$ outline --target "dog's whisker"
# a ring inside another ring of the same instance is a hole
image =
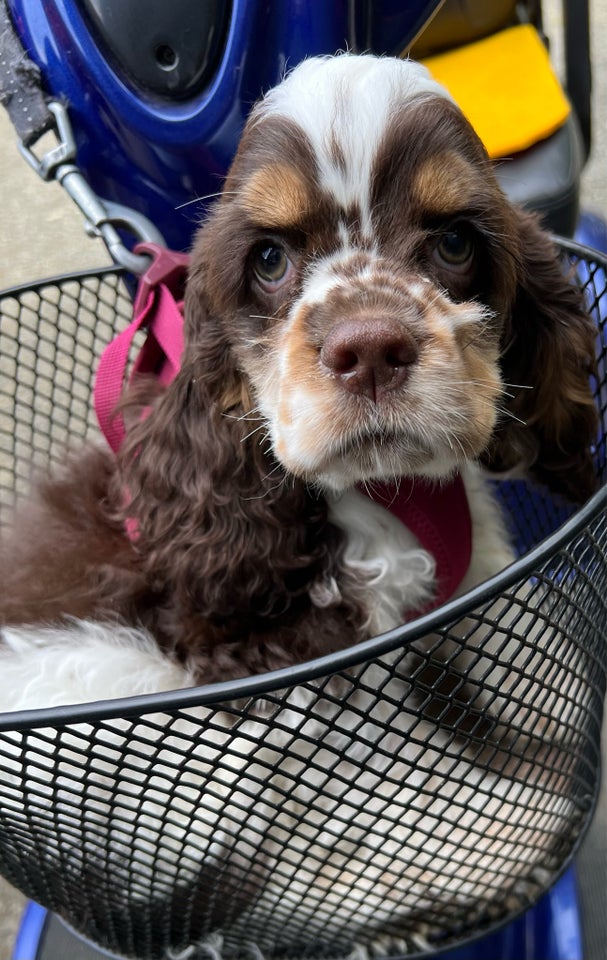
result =
[[[452,386],[477,387],[489,387],[494,389],[498,386],[495,380],[476,378],[473,379],[470,379],[458,381],[452,380],[449,385]],[[514,395],[502,389],[501,392],[504,396],[514,397]]]
[[[497,412],[517,422],[523,426],[527,426],[527,422],[517,416],[511,411],[504,407],[497,407]]]
[[[394,486],[395,488],[392,496],[388,504],[387,503],[388,508],[392,507],[396,503],[399,498],[400,489],[400,485],[396,477],[394,480]]]
[[[242,437],[240,442],[243,443],[245,442],[253,436],[260,431],[265,429],[266,425],[264,421],[248,433],[243,437]]]
[[[221,196],[237,196],[239,191],[231,191],[219,190],[219,191],[205,195],[195,197],[176,206],[175,211],[180,210],[198,203],[202,204],[208,200],[214,199]]]
[[[266,419],[263,415],[255,416],[255,414],[261,414],[261,409],[258,407],[254,407],[238,416],[222,411],[222,416],[226,418],[234,420],[236,422],[249,421],[254,422]]]
[[[257,319],[261,320],[274,321],[278,319],[276,315],[249,314],[249,319]],[[258,341],[256,341],[250,341],[254,343]]]
[[[453,439],[460,450],[462,455],[466,459],[467,457],[467,453],[461,440],[457,435],[453,435]]]
[[[266,419],[262,416],[251,416],[247,414],[237,416],[226,412],[222,411],[221,416],[227,419],[231,419],[235,422],[256,422],[261,421]]]
[[[269,479],[276,473],[284,469],[280,463],[276,463],[273,468],[264,475],[263,480],[265,481]]]
[[[257,495],[254,495],[246,497],[241,497],[242,502],[247,502],[266,499],[264,498],[268,497],[272,493],[279,489],[283,486],[284,481],[282,478],[279,482],[270,488]]]

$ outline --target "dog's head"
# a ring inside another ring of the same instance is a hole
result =
[[[514,208],[499,189],[484,148],[455,104],[419,64],[395,59],[346,55],[308,60],[299,66],[252,111],[222,196],[196,242],[187,301],[187,355],[216,356],[216,402],[258,419],[276,457],[291,475],[337,490],[370,478],[449,475],[463,460],[482,458],[497,470],[530,465],[555,488],[581,500],[592,487],[594,474],[589,450],[597,425],[588,381],[594,354],[594,333],[577,293],[564,276],[554,248],[531,216]]]

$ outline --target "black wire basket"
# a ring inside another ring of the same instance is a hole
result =
[[[498,484],[521,556],[515,564],[471,593],[387,635],[302,666],[236,682],[120,700],[0,715],[0,872],[24,893],[56,913],[83,935],[117,954],[155,960],[189,954],[193,943],[226,957],[313,958],[424,956],[476,937],[533,905],[570,863],[591,820],[599,786],[601,724],[607,662],[607,490],[605,486],[579,511],[522,482]],[[59,461],[66,443],[96,431],[90,402],[93,370],[105,344],[130,321],[131,304],[121,271],[109,268],[25,286],[0,294],[0,519],[6,520],[16,494],[26,488],[32,463]],[[591,250],[563,242],[564,266],[574,268],[597,322],[597,400],[603,428],[596,444],[597,474],[606,481],[607,377],[607,259]]]

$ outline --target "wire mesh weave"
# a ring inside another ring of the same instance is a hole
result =
[[[500,486],[522,557],[515,565],[471,594],[391,634],[302,667],[234,683],[94,705],[0,715],[0,870],[10,882],[110,951],[152,960],[175,956],[195,943],[219,945],[224,956],[321,957],[422,955],[452,945],[513,916],[534,902],[569,863],[591,818],[599,783],[601,717],[607,665],[607,534],[605,487],[579,512],[519,482]],[[59,460],[66,442],[94,431],[90,405],[92,371],[105,343],[130,320],[130,301],[119,271],[106,269],[11,290],[0,297],[0,519],[6,519],[16,492],[26,487],[31,463]],[[604,430],[607,425],[607,261],[569,243],[562,254],[574,263],[597,321],[599,376],[595,388]],[[595,453],[599,478],[606,480],[605,441],[600,435]]]

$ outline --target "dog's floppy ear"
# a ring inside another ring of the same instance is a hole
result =
[[[233,365],[230,347],[223,336],[220,325],[190,293],[186,299],[186,345],[180,370],[173,382],[150,403],[140,422],[131,429],[121,451],[121,467],[128,495],[127,520],[136,530],[138,553],[157,589],[177,598],[178,605],[194,607],[202,616],[218,620],[229,618],[237,610],[251,610],[247,593],[255,592],[263,558],[270,546],[257,538],[269,537],[269,526],[256,523],[256,515],[269,510],[274,486],[280,487],[282,478],[273,473],[275,465],[264,454],[258,422],[245,383]]]
[[[598,430],[598,417],[592,391],[592,375],[595,368],[596,328],[585,309],[582,294],[566,271],[553,241],[540,227],[534,215],[517,210],[521,257],[517,264],[518,290],[509,324],[505,328],[502,346],[502,373],[506,387],[505,410],[488,455],[488,466],[494,470],[507,471],[521,464],[554,492],[561,493],[574,502],[583,502],[597,486],[592,453]]]
[[[126,523],[134,530],[135,545],[143,571],[167,612],[160,627],[188,656],[198,658],[206,681],[257,672],[261,669],[272,669],[316,653],[297,647],[320,642],[300,631],[292,641],[294,648],[287,650],[269,636],[310,607],[310,586],[331,575],[335,545],[324,499],[313,496],[303,483],[287,476],[272,456],[245,377],[238,369],[224,326],[207,306],[202,276],[194,275],[186,296],[186,344],[181,368],[174,381],[152,401],[142,419],[131,428],[119,456],[126,498]]]

